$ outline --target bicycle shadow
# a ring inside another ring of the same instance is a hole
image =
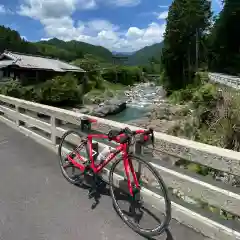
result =
[[[93,199],[94,201],[91,207],[92,211],[93,210],[100,204],[101,197],[104,196],[111,196],[109,188],[107,187],[108,185],[107,183],[103,182],[103,184],[98,187],[98,191],[89,199]],[[143,237],[147,240],[174,240],[174,239],[169,229],[166,229],[162,234],[156,237],[150,237],[141,236]],[[115,192],[115,196],[117,200],[129,200],[129,198],[123,194],[122,193],[123,190],[116,189]],[[155,214],[149,211],[148,210],[148,214],[152,216],[154,219],[160,223],[161,221],[158,217],[154,215]],[[91,189],[91,183],[88,185],[82,185],[77,187],[80,187],[82,189],[88,190]],[[163,238],[164,233],[165,231],[166,237],[167,238]],[[129,214],[128,213],[124,211],[125,214]]]

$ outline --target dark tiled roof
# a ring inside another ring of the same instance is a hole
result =
[[[0,56],[2,57],[6,56],[5,57],[12,60],[6,60],[0,61],[0,68],[4,66],[5,67],[6,66],[13,65],[13,64],[23,68],[43,69],[50,70],[58,72],[65,72],[69,71],[76,72],[85,72],[84,70],[76,66],[67,63],[57,59],[54,59],[45,57],[30,55],[26,55],[21,53],[17,53],[8,51],[6,51]]]

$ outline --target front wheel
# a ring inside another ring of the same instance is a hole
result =
[[[69,130],[64,133],[62,137],[58,148],[59,162],[62,174],[70,183],[77,185],[81,185],[81,182],[82,184],[84,178],[84,174],[79,168],[75,166],[68,160],[68,156],[69,156],[77,162],[81,164],[84,164],[80,160],[78,156],[83,154],[86,148],[86,146],[84,142],[83,141],[84,137],[85,136],[74,130]]]
[[[134,185],[134,182],[131,175],[130,179],[135,190],[133,196],[130,195],[126,180],[123,160],[121,158],[114,162],[111,168],[109,176],[110,193],[113,200],[113,204],[115,209],[125,223],[136,232],[146,237],[151,237],[159,235],[166,230],[171,219],[171,202],[169,198],[167,188],[163,180],[151,164],[147,162],[143,159],[133,155],[129,155],[129,162],[132,163],[138,179],[141,188],[140,192]],[[124,209],[121,208],[121,201],[127,201],[123,205]],[[154,210],[148,210],[143,204],[152,208]],[[154,223],[154,227],[149,227],[149,225]],[[139,224],[143,223],[143,227]]]

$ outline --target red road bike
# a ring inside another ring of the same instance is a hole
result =
[[[99,186],[104,182],[101,177],[101,173],[112,160],[116,159],[111,166],[109,173],[109,188],[115,209],[125,223],[136,232],[142,235],[149,237],[160,235],[168,226],[171,219],[171,202],[169,198],[167,188],[159,174],[150,163],[138,156],[130,152],[130,146],[136,142],[136,136],[138,135],[141,142],[143,143],[151,139],[154,144],[154,133],[153,129],[131,131],[128,127],[119,131],[117,130],[110,130],[108,134],[86,134],[73,130],[66,131],[61,139],[59,146],[60,165],[63,175],[70,183],[78,185],[87,185],[86,176],[92,178],[91,187],[89,191],[89,197],[92,197],[97,191]],[[165,205],[165,209],[163,214],[164,220],[160,221],[159,219],[157,226],[151,229],[140,227],[139,222],[143,213],[142,207],[144,202],[141,193],[146,184],[146,181],[141,181],[140,177],[141,171],[144,172],[147,168],[150,172],[150,178],[155,177],[155,185],[158,184],[158,189],[162,190],[162,195]],[[119,189],[129,196],[130,205],[128,214],[119,207],[116,190],[120,187],[117,188],[114,173],[117,172],[117,176],[120,176],[119,169],[126,173],[123,178],[123,181],[127,190]],[[115,142],[117,145],[110,150],[107,156],[100,163],[96,164],[96,155],[99,155],[98,150],[94,145],[93,139],[98,139],[98,141],[103,139]],[[70,142],[78,142],[73,148],[73,150],[69,150],[69,147],[65,149],[65,143],[70,146],[74,145]],[[85,119],[83,123],[88,125],[97,121],[89,119]],[[132,164],[134,159],[140,167],[136,173],[135,168],[136,165]],[[66,172],[68,168],[72,168],[72,176]],[[138,213],[138,218],[131,219],[130,215],[132,216]],[[81,174],[74,173],[77,168]],[[123,163],[123,168],[119,167],[119,163]],[[76,140],[76,136],[80,138],[80,140]],[[62,156],[62,153],[66,153],[66,156]],[[84,156],[83,151],[85,150],[86,155]],[[142,182],[145,185],[141,186]],[[120,155],[120,158],[116,158]]]

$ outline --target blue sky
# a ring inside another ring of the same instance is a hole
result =
[[[161,41],[166,26],[165,19],[167,17],[168,7],[173,0],[1,0],[0,5],[0,25],[4,25],[16,30],[29,41],[37,41],[41,39],[47,39],[55,37],[65,40],[76,40],[88,42],[97,45],[101,45],[108,48],[113,51],[125,52],[129,52],[137,50],[145,46],[153,44]],[[221,9],[220,0],[212,0],[212,9],[214,13],[218,13]]]

